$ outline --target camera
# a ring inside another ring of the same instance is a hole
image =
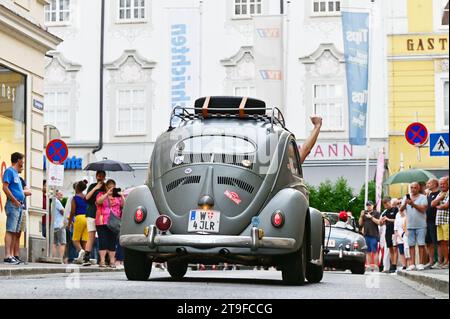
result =
[[[116,197],[121,197],[121,195],[119,193],[121,192],[121,188],[113,188],[113,195],[111,196]]]

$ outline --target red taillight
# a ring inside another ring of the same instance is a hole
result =
[[[172,220],[166,215],[161,215],[156,219],[156,223],[155,223],[157,228],[162,231],[166,231],[169,230],[172,224]]]
[[[136,223],[141,223],[145,220],[146,216],[146,211],[144,207],[138,207],[135,211],[134,218]]]
[[[359,243],[358,242],[354,242],[353,245],[353,247],[355,250],[359,248]]]
[[[272,224],[273,226],[278,228],[282,227],[285,221],[285,219],[283,213],[280,211],[276,211],[272,216]]]

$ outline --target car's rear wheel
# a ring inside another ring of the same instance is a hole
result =
[[[303,285],[305,281],[306,273],[307,253],[306,249],[307,247],[306,234],[306,230],[302,246],[297,252],[287,255],[284,265],[282,267],[282,279],[285,284],[290,285]]]
[[[173,279],[177,280],[181,280],[185,275],[187,271],[188,267],[188,263],[186,262],[181,261],[177,260],[169,260],[171,261],[167,261],[167,268],[169,273]]]
[[[364,274],[365,272],[365,264],[363,263],[359,265],[357,265],[352,267],[351,270],[352,274]]]
[[[134,281],[145,281],[149,278],[151,271],[152,263],[145,253],[138,251],[132,250],[124,247],[124,265],[125,273],[128,279]]]
[[[317,283],[321,281],[323,277],[323,270],[324,272],[323,264],[321,265],[316,265],[309,262],[307,263],[306,272],[306,279],[311,283]]]

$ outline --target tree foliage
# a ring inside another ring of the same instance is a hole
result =
[[[323,212],[339,212],[344,210],[351,211],[354,217],[358,218],[360,213],[364,208],[364,198],[365,190],[363,184],[358,194],[354,194],[353,189],[349,186],[347,180],[343,177],[339,177],[334,183],[329,180],[324,181],[317,187],[309,185],[308,186],[310,193],[309,198],[310,202],[310,206],[315,208]],[[369,181],[369,199],[375,202],[375,181]],[[351,202],[350,201],[355,197],[357,198]]]

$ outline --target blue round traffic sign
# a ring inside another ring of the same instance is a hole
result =
[[[50,141],[47,145],[46,150],[46,155],[49,161],[54,164],[57,165],[61,164],[67,159],[68,155],[68,148],[65,142],[59,139],[55,139]]]
[[[426,127],[422,123],[416,122],[409,125],[406,130],[405,133],[406,140],[412,145],[415,146],[420,146],[424,145],[427,142],[428,138],[428,131]]]

